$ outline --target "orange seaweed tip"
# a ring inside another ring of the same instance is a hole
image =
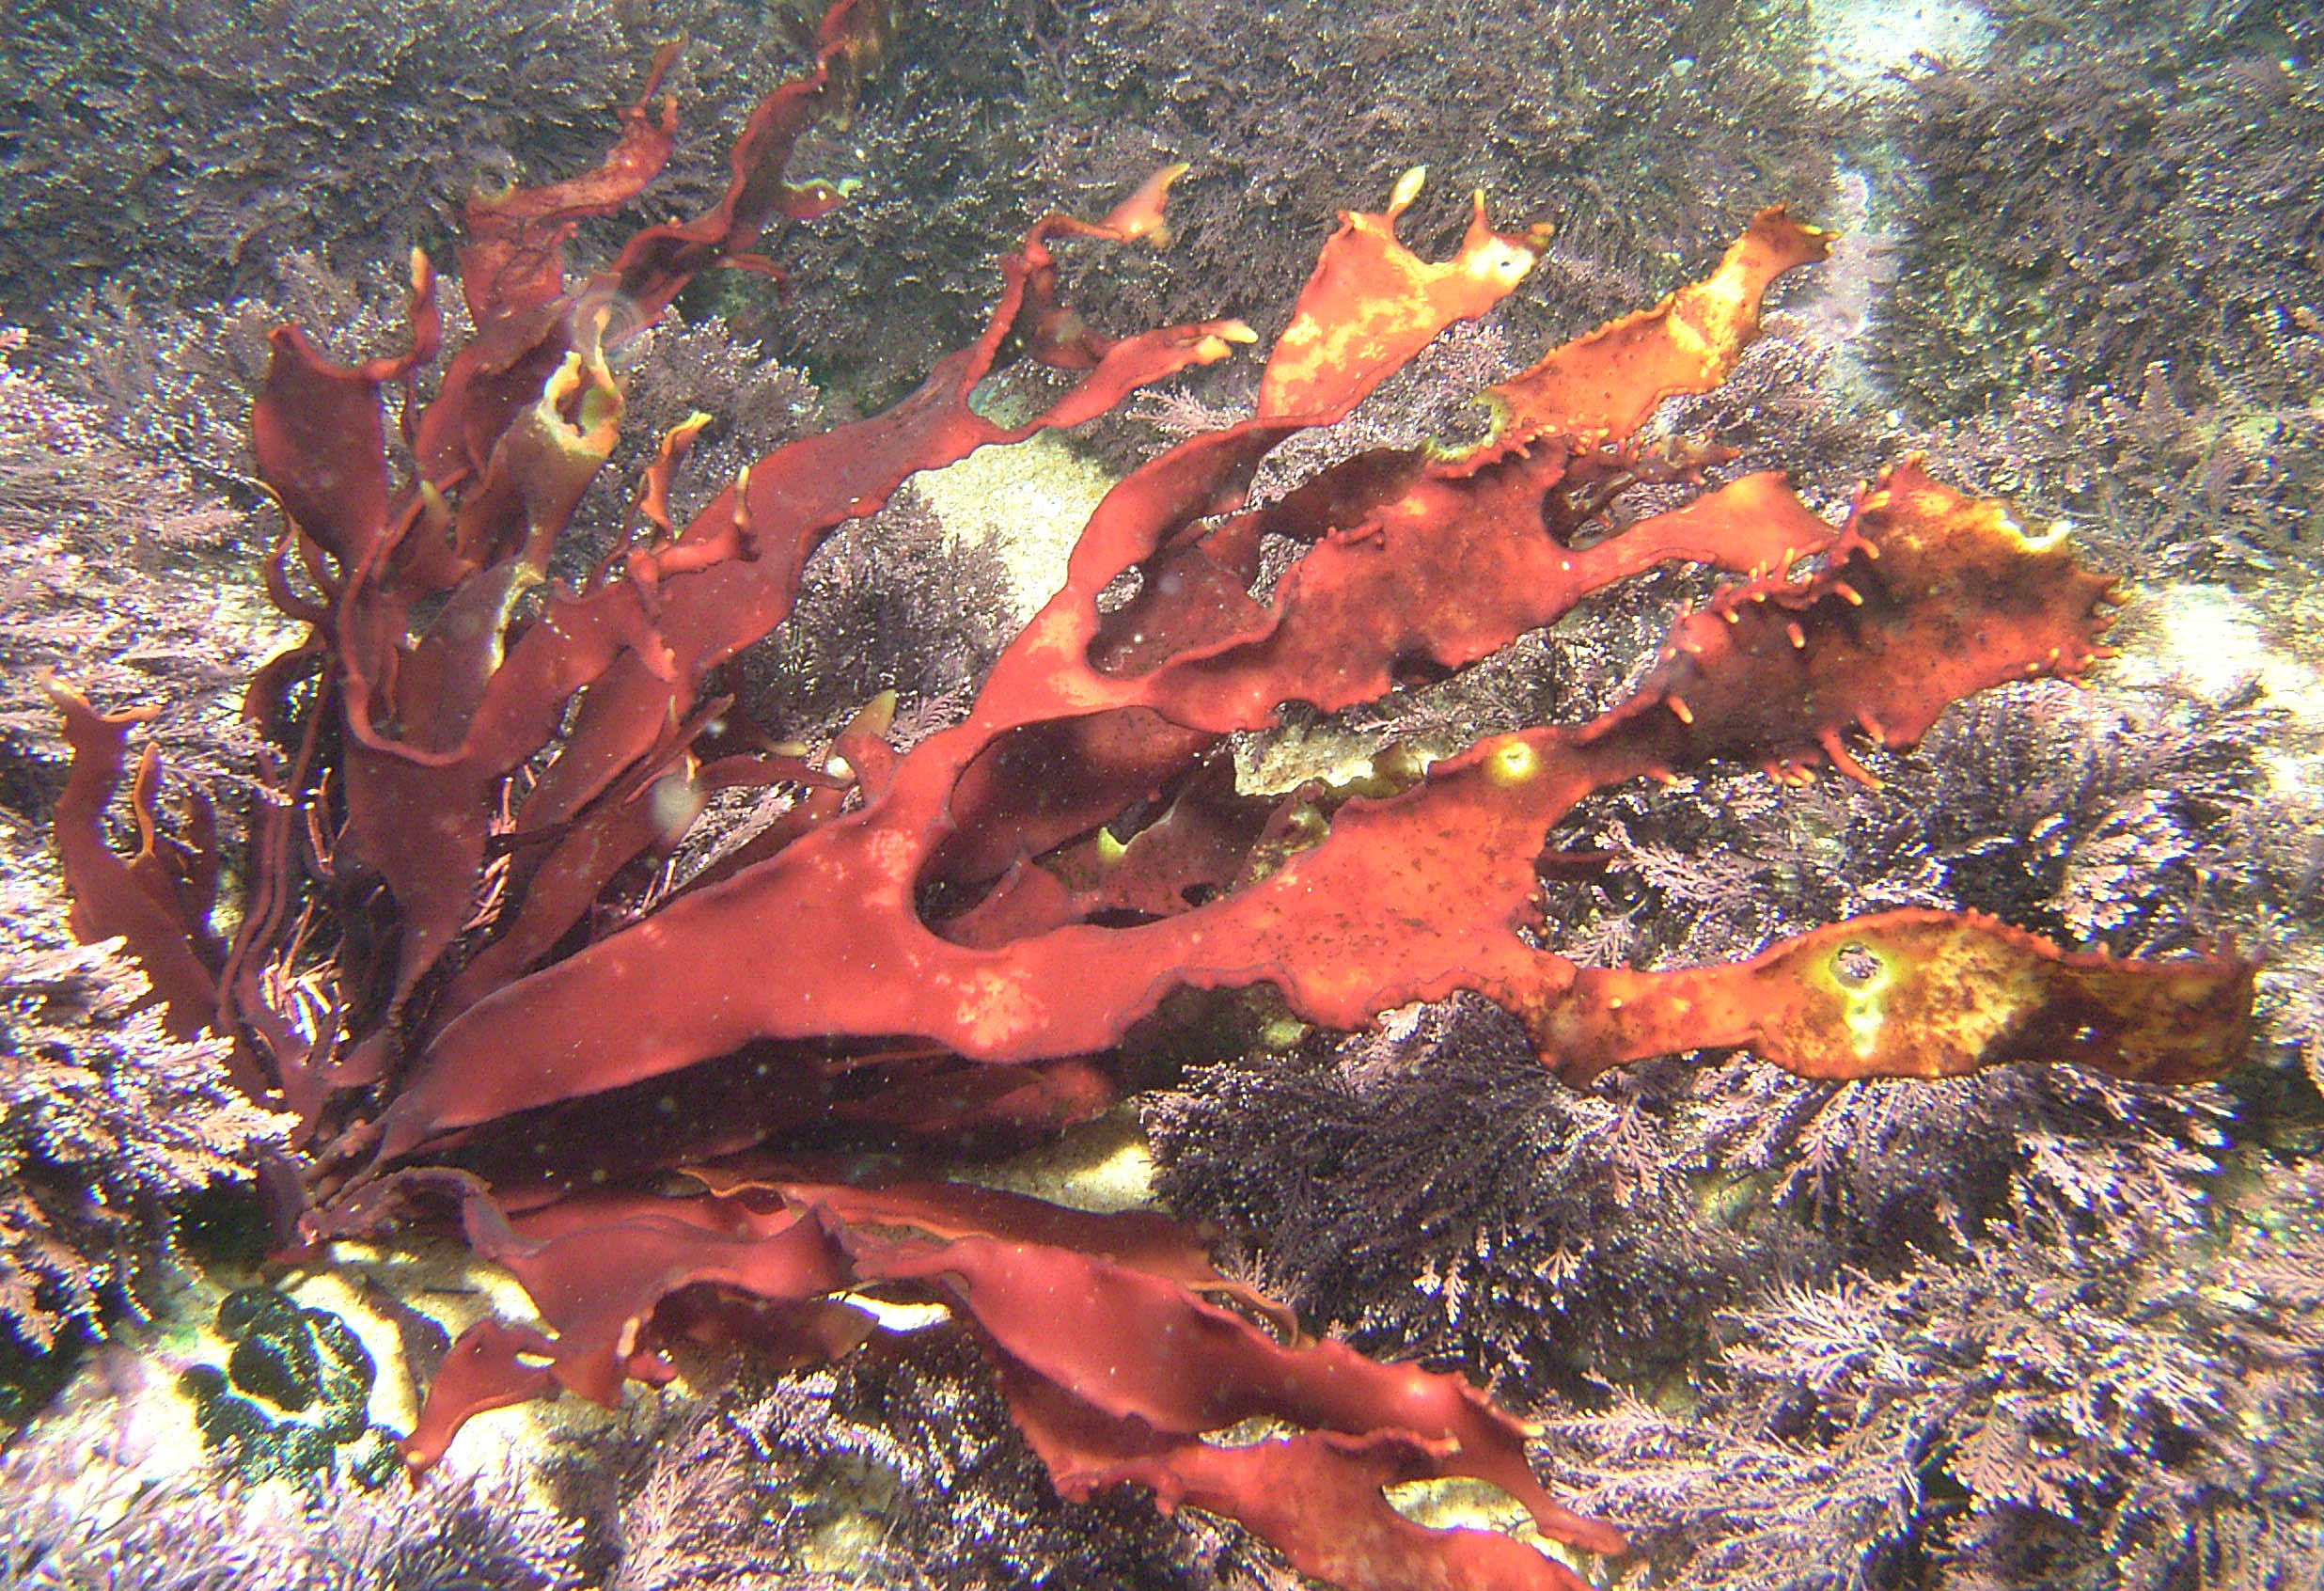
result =
[[[1153,171],[1130,197],[1123,201],[1098,224],[1123,243],[1143,240],[1155,250],[1167,249],[1173,238],[1165,213],[1165,203],[1171,185],[1190,169],[1190,164],[1180,161]]]
[[[1392,188],[1389,201],[1382,214],[1392,229],[1397,221],[1415,200],[1425,182],[1428,170],[1427,165],[1420,165],[1407,169],[1400,175]]]
[[[1238,319],[1228,319],[1210,323],[1205,334],[1209,339],[1234,345],[1250,345],[1259,341],[1259,334],[1246,323]]]
[[[112,728],[147,722],[158,717],[162,712],[160,704],[149,703],[126,707],[112,713],[99,712],[82,691],[54,677],[50,670],[43,669],[36,672],[36,681],[50,699],[60,710],[70,712],[75,710],[89,715],[99,722]]]
[[[1836,729],[1825,728],[1818,733],[1818,742],[1834,767],[1846,777],[1871,789],[1882,789],[1882,781],[1848,752]]]

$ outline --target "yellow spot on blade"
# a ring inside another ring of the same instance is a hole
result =
[[[1540,758],[1532,746],[1522,740],[1511,740],[1497,748],[1485,760],[1484,770],[1488,781],[1499,787],[1509,788],[1530,781],[1540,772]]]

